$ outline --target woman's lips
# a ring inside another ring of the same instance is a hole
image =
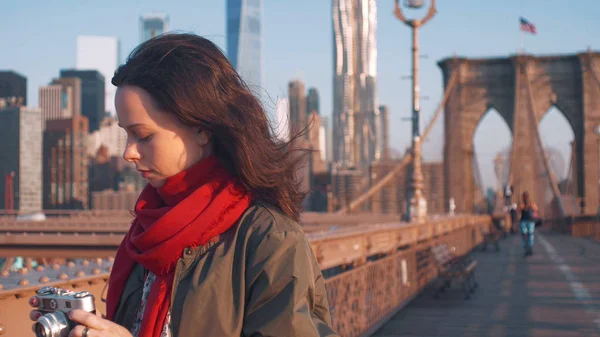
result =
[[[147,170],[138,170],[143,177],[146,178],[150,175],[151,171]]]

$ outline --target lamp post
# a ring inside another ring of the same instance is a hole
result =
[[[412,172],[411,181],[408,198],[409,202],[407,209],[407,220],[411,221],[422,222],[427,214],[427,203],[423,194],[423,176],[421,166],[422,159],[421,154],[420,119],[420,100],[419,96],[420,92],[418,75],[419,67],[419,56],[418,29],[430,20],[436,13],[436,1],[432,0],[428,11],[426,15],[423,19],[407,19],[404,15],[400,6],[399,0],[395,0],[395,16],[401,21],[412,28],[412,131]],[[424,0],[405,0],[403,5],[409,8],[420,8],[424,6]]]

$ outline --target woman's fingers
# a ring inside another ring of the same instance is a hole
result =
[[[32,296],[29,300],[29,305],[33,307],[36,307],[36,309],[39,305],[39,298],[36,296]]]
[[[95,330],[104,330],[108,325],[104,322],[108,322],[100,317],[93,313],[87,312],[83,310],[77,309],[69,312],[69,318],[74,321]]]
[[[129,331],[125,328],[115,323],[105,319],[92,313],[86,312],[82,310],[74,310],[69,313],[69,318],[82,325],[78,325],[70,332],[69,337],[132,337]],[[87,326],[87,334],[84,336],[85,329]]]
[[[41,315],[42,314],[41,312],[36,310],[32,310],[31,312],[30,310],[29,316],[32,321],[37,321]]]

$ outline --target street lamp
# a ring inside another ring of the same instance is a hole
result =
[[[404,5],[405,6],[410,8],[414,8],[418,9],[424,6],[424,0],[405,0]]]
[[[413,126],[412,131],[412,153],[413,157],[412,164],[412,172],[410,188],[408,197],[409,203],[407,210],[407,220],[412,221],[422,222],[427,214],[427,203],[423,194],[423,176],[421,166],[422,159],[421,154],[420,121],[419,83],[418,74],[419,66],[418,29],[430,20],[436,13],[436,1],[432,0],[428,11],[426,15],[423,19],[406,19],[399,4],[399,0],[395,0],[395,8],[394,12],[397,18],[408,26],[412,28],[412,92],[413,96],[412,119]],[[424,7],[424,0],[404,0],[404,6],[411,9]]]

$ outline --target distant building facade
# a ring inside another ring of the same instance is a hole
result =
[[[315,88],[309,88],[306,100],[307,115],[311,115],[314,111],[315,112],[320,115],[319,98],[319,94],[317,89]]]
[[[36,108],[16,107],[0,109],[0,151],[1,155],[0,166],[0,172],[2,176],[0,180],[0,209],[11,209],[23,213],[34,213],[42,210],[42,133],[41,110]]]
[[[385,105],[380,105],[379,108],[379,116],[381,120],[378,136],[381,146],[379,150],[381,154],[381,159],[385,160],[389,160],[391,157],[390,151],[389,128],[389,108]]]
[[[88,183],[90,192],[108,190],[106,189],[118,190],[120,181],[119,176],[118,157],[109,155],[107,147],[103,145],[97,150],[96,156],[89,157]]]
[[[277,134],[277,138],[282,141],[289,141],[289,102],[287,98],[282,98],[277,101],[276,105],[275,118],[275,123],[274,128]]]
[[[99,129],[93,132],[88,135],[88,156],[95,156],[101,146],[105,146],[109,156],[121,156],[125,148],[127,140],[127,133],[120,127],[119,127],[116,119],[112,117],[105,117],[100,124]]]
[[[44,159],[43,172],[44,181],[43,190],[44,197],[43,202],[44,209],[87,209],[89,199],[88,190],[88,172],[87,143],[88,121],[85,116],[80,115],[65,119],[50,120],[46,121],[46,128],[44,132],[43,155]]]
[[[63,99],[63,88],[59,85],[49,85],[47,86],[43,86],[39,88],[39,95],[38,102],[41,109],[42,116],[41,116],[44,128],[45,128],[45,121],[53,119],[58,119],[71,117],[67,114],[66,116],[67,110],[65,109],[68,99]]]
[[[25,76],[21,75],[14,71],[0,71],[0,98],[8,102],[12,102],[12,104],[8,104],[6,105],[23,106],[27,106],[27,79]]]
[[[46,120],[70,118],[81,114],[81,79],[74,77],[67,77],[53,80],[48,86],[43,86],[39,88],[39,94],[38,103],[41,109],[43,125],[44,129]]]
[[[309,116],[311,128],[308,131],[308,138],[311,150],[310,159],[311,175],[326,173],[328,169],[325,159],[325,139],[324,130],[322,126],[323,122],[320,115],[319,115],[315,111]]]
[[[353,169],[343,170],[334,169],[331,174],[331,178],[332,192],[334,199],[330,208],[334,211],[344,207],[348,207],[353,200],[359,196],[362,191],[363,181],[363,173],[359,170]],[[359,212],[368,211],[368,205],[364,205]]]
[[[85,70],[70,69],[66,70],[60,70],[60,78],[79,78],[81,81],[81,114],[87,118],[89,122],[89,131],[92,132],[98,130],[100,123],[106,114],[105,105],[105,77],[97,70]]]
[[[410,177],[408,170],[404,169],[395,175],[393,179],[374,194],[368,203],[370,207],[369,211],[374,213],[397,214],[405,214],[407,203],[405,192],[410,183]],[[444,200],[444,178],[443,163],[439,162],[422,163],[423,178],[423,192],[428,203],[428,209],[431,214],[440,214],[444,212],[446,204]],[[371,185],[378,181],[384,177],[398,166],[400,160],[391,160],[373,162],[370,166],[369,176]]]
[[[306,104],[305,87],[303,82],[299,80],[289,82],[288,87],[288,94],[290,117],[290,137],[294,136],[299,132],[303,130],[307,125],[308,116],[306,112]],[[309,138],[306,134],[303,138]]]

